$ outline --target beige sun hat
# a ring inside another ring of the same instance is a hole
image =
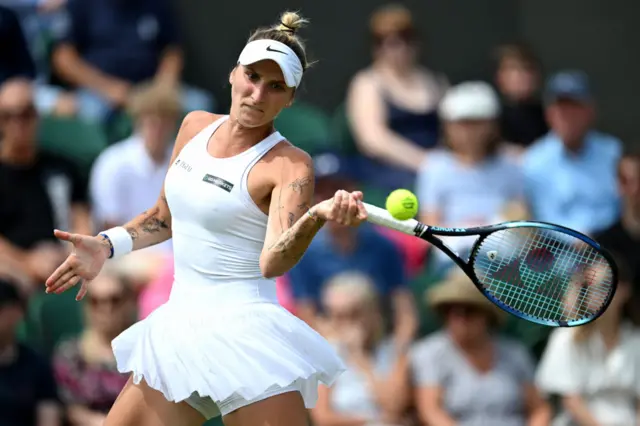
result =
[[[426,292],[427,305],[434,310],[438,310],[447,305],[456,304],[471,305],[482,309],[495,319],[496,323],[501,324],[505,322],[508,314],[489,301],[474,285],[470,278],[457,269],[455,269],[440,282]]]

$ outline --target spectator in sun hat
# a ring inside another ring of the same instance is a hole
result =
[[[498,426],[547,425],[551,412],[533,384],[534,362],[524,346],[515,341],[499,337],[494,331],[506,320],[506,314],[486,299],[474,286],[468,277],[458,270],[454,270],[440,283],[431,288],[427,293],[427,302],[430,308],[436,311],[444,322],[444,328],[440,331],[430,335],[417,342],[411,352],[411,361],[413,380],[417,390],[416,405],[422,422],[429,424],[491,425]]]
[[[623,145],[618,138],[593,129],[596,115],[595,100],[589,78],[584,71],[569,70],[556,73],[548,80],[544,94],[545,112],[551,130],[527,149],[522,159],[527,195],[534,219],[559,224],[587,233],[594,233],[607,228],[618,218],[620,208],[616,172]]]

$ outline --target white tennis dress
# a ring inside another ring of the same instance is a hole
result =
[[[275,279],[264,278],[259,267],[259,258],[265,238],[267,217],[252,200],[247,189],[247,174],[261,157],[284,138],[277,131],[249,149],[233,157],[221,159],[212,157],[207,151],[207,144],[213,133],[229,117],[225,116],[208,126],[186,144],[168,171],[165,183],[166,198],[171,211],[175,269],[174,283],[169,300],[146,318],[123,332],[112,343],[119,371],[132,372],[136,384],[143,378],[149,386],[162,392],[168,400],[177,402],[185,400],[208,418],[227,413],[255,401],[291,390],[300,392],[308,409],[315,405],[319,381],[330,386],[345,367],[328,342],[305,323],[284,309],[277,301]]]

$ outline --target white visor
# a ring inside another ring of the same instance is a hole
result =
[[[302,64],[293,50],[281,42],[264,39],[253,41],[247,44],[239,55],[238,63],[244,66],[250,65],[263,60],[272,60],[278,64],[283,74],[286,85],[290,87],[298,87],[302,79],[303,71]]]

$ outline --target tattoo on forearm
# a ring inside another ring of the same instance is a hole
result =
[[[170,228],[166,221],[158,217],[160,208],[156,207],[151,210],[143,212],[138,219],[132,224],[125,227],[134,241],[140,237],[140,233],[151,234],[157,233]]]
[[[323,225],[324,221],[317,219],[316,220],[300,221],[296,222],[293,226],[284,232],[276,242],[269,247],[269,250],[273,250],[284,257],[295,261],[299,261],[311,241]]]

